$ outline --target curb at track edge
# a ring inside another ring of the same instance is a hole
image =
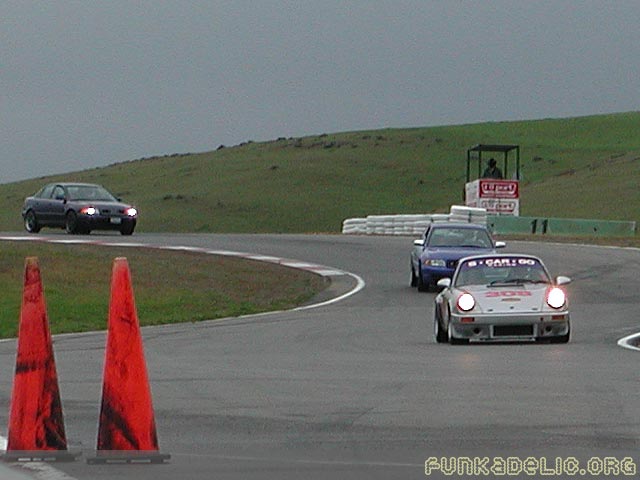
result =
[[[225,250],[209,249],[199,247],[183,246],[169,246],[155,245],[136,242],[105,242],[81,239],[55,239],[48,237],[33,238],[21,236],[0,236],[0,241],[33,241],[38,242],[71,245],[75,244],[94,245],[112,247],[144,248],[161,250],[194,252],[203,254],[224,256],[271,263],[312,273],[325,277],[336,277],[347,276],[352,278],[356,284],[352,289],[331,299],[292,308],[287,311],[302,311],[321,307],[337,303],[360,292],[367,285],[363,278],[354,273],[339,269],[302,261],[273,256]],[[238,316],[229,318],[247,318],[263,316],[283,312],[283,310]]]

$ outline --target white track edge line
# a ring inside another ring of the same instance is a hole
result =
[[[640,333],[635,333],[630,335],[629,335],[620,339],[617,341],[617,345],[623,348],[635,351],[640,351],[640,347],[637,346],[632,344],[631,342],[639,338],[640,338]]]

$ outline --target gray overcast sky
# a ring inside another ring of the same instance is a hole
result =
[[[3,0],[0,4],[0,183],[77,170],[154,155],[204,151],[244,142],[352,130],[573,116],[640,110],[640,1],[636,0],[255,0],[165,1],[97,0],[57,1]]]

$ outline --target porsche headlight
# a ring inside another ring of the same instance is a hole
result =
[[[547,304],[551,307],[555,309],[560,309],[565,305],[566,301],[566,295],[562,289],[557,287],[552,287],[547,294]]]
[[[471,310],[475,307],[475,299],[470,293],[464,293],[458,297],[457,304],[458,309],[464,312],[467,312]]]

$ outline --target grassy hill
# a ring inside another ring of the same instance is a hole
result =
[[[479,143],[520,144],[523,177],[521,215],[629,220],[640,220],[640,197],[637,193],[637,180],[640,176],[640,112],[626,113],[564,119],[489,123],[427,128],[393,129],[329,134],[256,143],[251,142],[198,154],[177,154],[137,160],[69,174],[0,185],[0,231],[22,230],[20,210],[24,197],[36,191],[43,183],[59,179],[100,183],[140,208],[139,231],[246,232],[339,232],[343,218],[373,214],[447,211],[451,204],[460,202],[465,176],[467,148]]]

